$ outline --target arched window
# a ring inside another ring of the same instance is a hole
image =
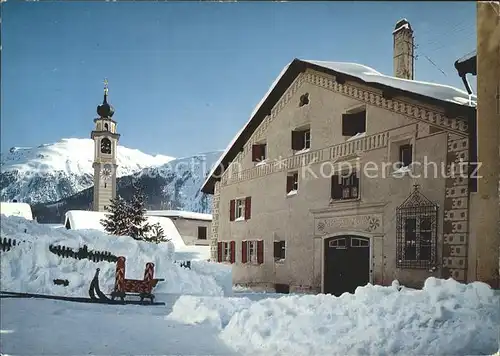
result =
[[[101,140],[101,153],[107,154],[111,154],[111,142],[108,138],[104,138],[102,139]]]
[[[109,131],[109,128],[108,123],[104,123],[104,130]]]
[[[417,184],[412,194],[396,209],[397,227],[396,233],[397,249],[397,268],[419,268],[430,269],[436,264],[437,254],[437,232],[438,206],[429,200],[419,192]]]

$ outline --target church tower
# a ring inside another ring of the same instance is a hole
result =
[[[93,211],[106,211],[105,207],[109,205],[111,199],[116,197],[116,180],[117,164],[116,160],[117,150],[117,146],[120,135],[116,131],[116,122],[112,118],[114,111],[113,107],[107,102],[108,91],[107,82],[105,80],[104,95],[104,99],[102,104],[97,107],[97,112],[99,117],[94,119],[95,127],[91,133],[91,137],[94,141],[94,160],[93,164],[94,172],[94,184]]]
[[[409,22],[405,19],[401,19],[396,24],[393,34],[394,41],[393,44],[394,76],[399,78],[413,80],[414,78],[414,40],[413,31]]]

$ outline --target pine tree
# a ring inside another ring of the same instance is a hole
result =
[[[106,232],[116,235],[122,236],[128,234],[129,230],[131,217],[130,214],[130,210],[126,201],[119,196],[111,200],[110,205],[105,208],[108,213],[105,219],[101,219],[101,223],[104,227]]]
[[[130,204],[130,216],[129,235],[136,240],[140,240],[144,239],[144,238],[151,228],[151,224],[147,223],[147,218],[145,215],[146,211],[144,194],[140,188],[136,188],[136,191],[134,195]]]
[[[149,232],[144,238],[145,241],[154,243],[167,242],[171,240],[167,238],[166,237],[164,231],[162,227],[159,223],[154,223],[156,224],[151,225],[151,228]]]

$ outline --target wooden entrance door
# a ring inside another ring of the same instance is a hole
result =
[[[345,292],[354,293],[356,287],[366,285],[369,281],[370,266],[369,245],[369,239],[363,237],[348,235],[343,235],[324,240],[324,293],[339,296]]]

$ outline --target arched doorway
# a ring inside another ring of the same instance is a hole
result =
[[[345,292],[354,293],[356,287],[365,285],[369,282],[370,272],[370,239],[365,237],[353,235],[343,235],[324,239],[324,293],[339,296]]]

